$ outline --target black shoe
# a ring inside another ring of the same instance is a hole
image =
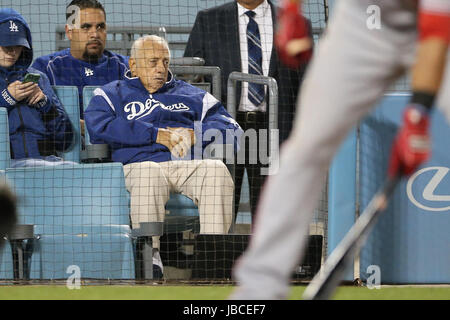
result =
[[[158,280],[164,279],[163,278],[163,266],[161,258],[159,252],[159,250],[155,249],[153,249],[153,279]]]
[[[153,279],[156,280],[162,280],[163,278],[163,274],[162,270],[157,264],[153,264]]]

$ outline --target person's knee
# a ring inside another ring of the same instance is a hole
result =
[[[202,160],[202,165],[208,168],[226,168],[226,167],[222,161],[215,159],[206,159]]]
[[[164,175],[163,174],[162,168],[159,163],[150,161],[143,161],[145,162],[140,162],[134,169],[134,171],[138,174],[150,174],[151,177]]]
[[[220,185],[224,187],[230,187],[234,188],[234,183],[229,171],[225,164],[219,160],[209,159],[205,159],[202,164],[206,169],[206,178],[211,180]]]
[[[148,161],[136,163],[128,165],[132,167],[124,167],[126,180],[128,185],[133,188],[149,187],[156,186],[163,188],[164,187],[168,187],[167,181],[162,168],[159,163]]]

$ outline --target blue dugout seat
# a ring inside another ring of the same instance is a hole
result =
[[[78,163],[80,162],[80,153],[81,149],[80,132],[80,113],[78,97],[78,91],[77,87],[73,86],[54,86],[53,88],[56,94],[60,100],[65,109],[72,124],[73,130],[74,131],[72,144],[70,148],[60,155],[62,157],[67,161],[72,161]]]
[[[4,170],[10,166],[10,150],[9,137],[9,133],[8,114],[6,108],[0,108],[0,170]]]
[[[19,224],[33,224],[35,237],[33,254],[30,258],[30,279],[67,279],[70,274],[66,273],[68,267],[74,265],[80,268],[82,279],[135,279],[133,242],[130,236],[129,205],[129,196],[125,188],[122,165],[118,163],[106,163],[108,164],[65,165],[50,167],[6,168],[6,176],[11,183],[18,197]],[[55,91],[69,116],[74,127],[75,135],[72,147],[61,155],[66,160],[79,162],[80,150],[78,91],[76,87],[55,87]],[[0,141],[0,151],[9,146],[9,135]],[[2,159],[4,164],[10,159]]]
[[[133,249],[130,237],[128,197],[125,189],[122,164],[112,163],[99,165],[95,164],[31,168],[6,169],[6,176],[12,183],[20,201],[18,207],[20,224],[33,224],[36,241],[31,261],[31,279],[62,279],[67,278],[66,270],[69,265],[76,265],[80,267],[83,278],[118,279],[134,279]],[[109,267],[97,268],[99,256],[104,261],[110,263]],[[117,251],[117,246],[123,248]]]
[[[6,241],[2,239],[0,239],[0,245],[1,247],[1,242],[3,242],[3,246],[0,250],[0,280],[7,279],[13,279],[13,262],[11,248],[10,244]]]
[[[9,135],[8,114],[6,108],[0,108],[0,178],[4,178],[5,173],[5,169],[10,166],[10,152]],[[10,245],[5,240],[2,244],[3,240],[4,239],[0,239],[0,246],[3,244],[3,246],[0,250],[0,279],[13,279],[13,265],[11,249]]]

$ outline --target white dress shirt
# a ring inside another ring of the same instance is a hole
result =
[[[272,14],[270,6],[267,0],[264,0],[258,7],[252,10],[256,13],[254,19],[258,25],[259,29],[262,48],[262,67],[263,73],[266,77],[268,75],[273,42],[273,31]],[[238,7],[239,34],[242,69],[242,73],[248,73],[248,54],[247,31],[247,25],[250,19],[244,12],[250,11],[237,3]],[[266,112],[266,98],[258,107],[248,100],[248,83],[244,82],[243,81],[242,86],[241,98],[238,109],[240,111],[259,111]]]

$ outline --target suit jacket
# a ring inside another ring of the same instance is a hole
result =
[[[222,101],[226,105],[227,89],[227,81],[230,73],[234,71],[241,71],[241,61],[239,35],[238,12],[237,1],[233,1],[220,6],[203,10],[198,12],[193,28],[190,34],[184,57],[200,57],[204,59],[207,66],[219,66],[221,69]],[[292,128],[293,121],[298,90],[307,65],[302,66],[296,70],[291,69],[287,67],[279,60],[277,52],[273,46],[271,57],[268,76],[275,78],[277,80],[279,97],[278,106],[279,110],[278,117],[278,127],[280,131],[280,142],[283,142],[288,136]],[[275,6],[269,1],[272,12],[274,31],[276,27],[276,15]],[[239,105],[241,90],[241,83],[237,82],[237,98],[236,105]],[[308,20],[311,38],[312,32],[311,24]]]

